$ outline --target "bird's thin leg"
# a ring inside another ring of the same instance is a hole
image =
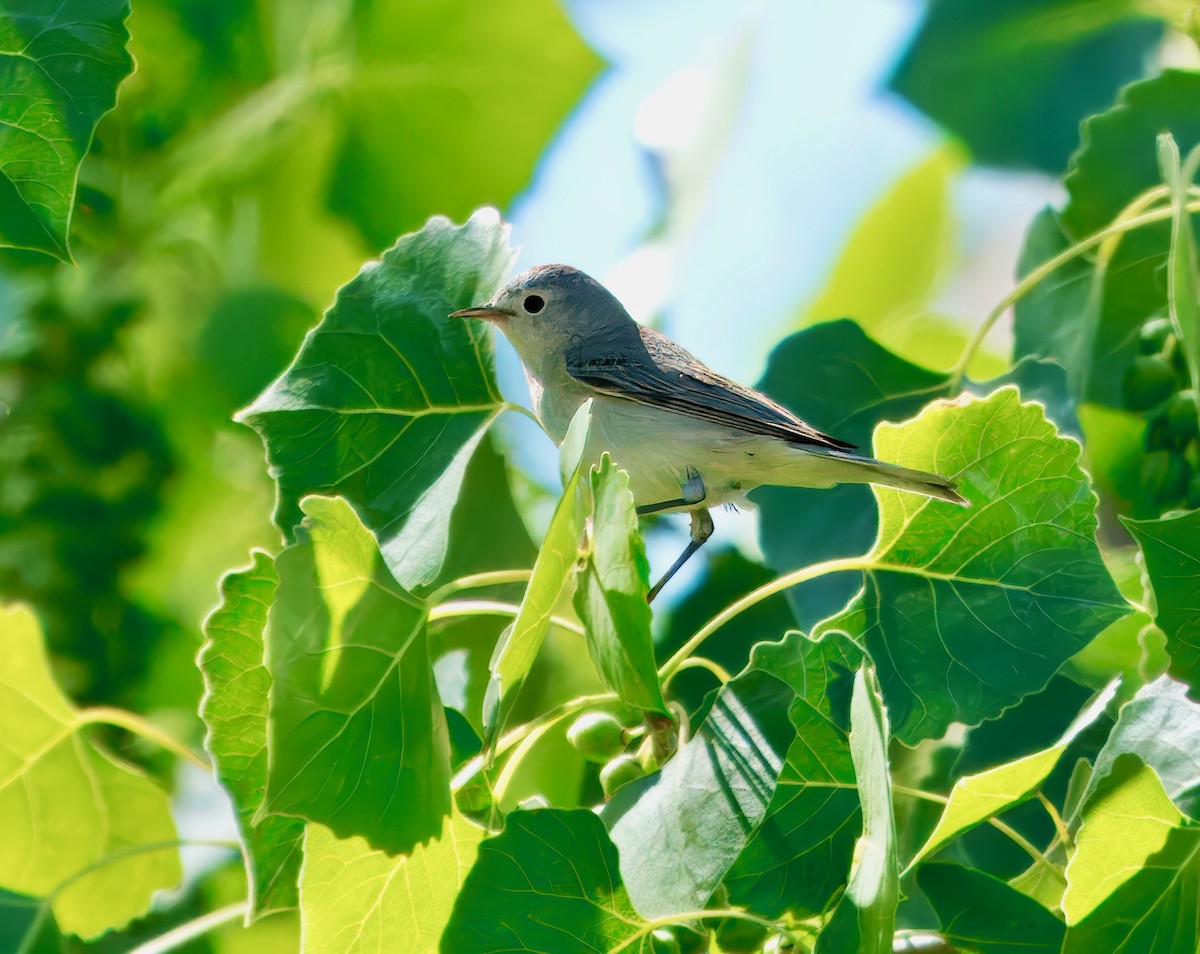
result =
[[[675,499],[636,507],[636,511],[639,516],[651,514],[679,507],[690,507],[702,502],[706,496],[706,489],[700,473],[693,467],[687,467],[685,482],[681,486],[682,497]]]
[[[691,511],[691,539],[689,543],[675,562],[649,592],[647,598],[647,602],[652,602],[655,597],[672,577],[711,536],[714,530],[714,525],[709,511],[705,509]]]

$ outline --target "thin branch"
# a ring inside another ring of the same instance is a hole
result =
[[[130,950],[127,954],[165,954],[227,923],[239,918],[244,918],[249,909],[249,901],[240,901],[184,923],[163,934]]]
[[[78,725],[105,724],[123,729],[157,744],[164,749],[196,766],[209,775],[213,772],[213,766],[201,755],[163,731],[148,720],[128,711],[112,707],[96,707],[81,711],[77,717]]]

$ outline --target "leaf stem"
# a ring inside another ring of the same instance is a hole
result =
[[[130,950],[127,954],[163,954],[176,949],[224,924],[246,915],[249,909],[249,901],[240,901],[206,914],[184,923],[161,935]]]
[[[481,616],[505,616],[515,618],[519,612],[519,605],[500,601],[484,600],[449,601],[433,607],[429,612],[428,619],[432,621],[458,617]],[[550,622],[555,626],[583,637],[585,632],[582,626],[570,620],[557,616],[550,616]]]
[[[1070,850],[1072,843],[1068,828],[1054,803],[1040,789],[1035,793],[1036,797],[1046,811],[1054,825],[1059,839],[1066,848]]]
[[[147,720],[131,712],[113,707],[95,707],[81,711],[77,716],[78,725],[105,724],[120,728],[153,742],[180,758],[189,762],[208,774],[213,773],[213,766],[201,755],[168,734]]]
[[[864,557],[829,560],[795,570],[759,587],[727,607],[698,630],[659,670],[659,677],[665,681],[692,655],[704,641],[737,616],[767,598],[791,587],[832,573],[870,569],[875,563]]]
[[[491,759],[518,745],[529,735],[544,726],[549,727],[577,711],[591,706],[615,701],[617,697],[614,692],[577,697],[557,705],[539,716],[513,729],[499,740]],[[457,772],[451,781],[451,791],[456,792],[464,786],[488,764],[489,760],[481,753],[470,760]]]
[[[961,385],[967,369],[995,324],[1009,308],[1058,268],[1112,238],[1144,226],[1172,218],[1174,211],[1169,206],[1124,219],[1129,209],[1138,208],[1151,193],[1157,193],[1155,199],[1165,195],[1164,187],[1158,187],[1138,197],[1112,224],[1070,247],[1032,270],[989,312],[965,346],[959,360],[950,373],[950,392],[954,391]],[[1186,207],[1188,211],[1200,211],[1200,202],[1191,202]]]
[[[707,670],[723,685],[727,684],[732,678],[731,674],[722,666],[709,658],[697,656],[691,656],[680,663],[663,681],[664,691],[672,678],[685,669],[700,668]]]
[[[48,893],[47,901],[51,902],[73,885],[98,870],[121,862],[135,856],[184,847],[218,847],[241,853],[242,848],[239,843],[219,840],[171,839],[161,841],[130,845],[107,854],[67,876]]]
[[[448,596],[466,590],[515,583],[528,583],[532,573],[532,569],[516,569],[485,572],[464,576],[449,582],[433,592],[427,601],[431,606],[445,601]]]

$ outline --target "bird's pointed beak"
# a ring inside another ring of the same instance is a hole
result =
[[[513,312],[490,305],[481,305],[460,310],[450,314],[449,318],[474,318],[491,321],[502,320],[513,316]]]

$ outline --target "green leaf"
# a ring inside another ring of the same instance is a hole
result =
[[[846,890],[817,941],[814,954],[891,954],[899,893],[899,869],[896,832],[888,758],[888,719],[873,672],[864,667],[857,672],[851,706],[850,746],[863,816],[863,830],[855,851],[855,861]]]
[[[1127,519],[1123,521],[1141,548],[1156,604],[1155,621],[1166,634],[1171,674],[1188,684],[1194,698],[1200,696],[1200,510],[1153,520],[1136,521]]]
[[[1176,828],[1170,832],[1162,850],[1150,856],[1142,866],[1081,923],[1069,927],[1062,954],[1191,954],[1200,948],[1200,927],[1196,919],[1197,899],[1200,895],[1200,828]]]
[[[747,668],[766,671],[787,682],[799,698],[827,718],[840,725],[847,724],[853,672],[862,667],[863,655],[860,649],[838,632],[827,632],[824,638],[815,640],[798,631],[793,631],[777,642],[760,642],[754,646]],[[835,706],[835,697],[845,702],[844,706]]]
[[[118,86],[132,71],[133,61],[125,48],[129,38],[125,23],[130,11],[129,0],[8,0],[0,5],[0,48],[5,64],[1,84],[6,91],[0,106],[0,245],[38,250],[69,261],[68,234],[73,210],[79,166],[90,147],[98,121],[115,106]]]
[[[1195,744],[1200,735],[1200,705],[1187,698],[1187,686],[1163,676],[1141,688],[1120,710],[1117,721],[1104,746],[1097,756],[1091,778],[1082,800],[1085,805],[1122,755],[1133,753],[1156,772],[1170,798],[1184,811],[1194,815],[1200,801],[1200,748]]]
[[[934,863],[922,866],[917,874],[918,884],[938,914],[941,934],[954,944],[985,954],[1059,954],[1065,933],[1064,924],[1039,903],[986,872],[951,864]]]
[[[446,954],[501,954],[518,951],[543,951],[558,954],[593,954],[614,949],[623,942],[649,934],[649,929],[635,912],[619,876],[617,852],[600,821],[592,811],[537,810],[516,812],[508,816],[505,832],[481,843],[476,861],[460,891],[439,949]],[[630,945],[631,952],[644,949]]]
[[[766,815],[793,732],[787,711],[795,695],[785,683],[766,673],[752,670],[719,689],[703,724],[657,774],[619,787],[600,814],[620,855],[620,875],[635,909],[645,918],[654,919],[703,908]],[[670,846],[669,850],[646,850],[648,846]]]
[[[376,538],[392,573],[406,590],[428,585],[437,578],[446,556],[451,517],[469,459],[503,405],[494,383],[492,346],[482,322],[446,318],[451,311],[487,300],[510,270],[514,256],[507,243],[508,230],[493,212],[484,210],[459,227],[440,217],[431,219],[421,231],[405,236],[343,288],[319,325],[309,333],[291,367],[237,418],[259,431],[278,490],[275,520],[290,540],[301,517],[299,499],[309,493],[335,492],[347,499]]]
[[[606,685],[628,704],[644,709],[666,712],[657,670],[650,628],[651,613],[647,600],[649,572],[628,475],[606,455],[591,473],[590,483],[594,509],[591,549],[579,574],[574,600],[576,610],[585,626],[590,654]]]
[[[266,626],[267,664],[272,679],[268,728],[269,762],[266,797],[258,816],[274,813],[297,816],[326,825],[342,838],[361,834],[373,847],[393,853],[404,852],[442,832],[443,818],[450,811],[448,729],[434,683],[426,639],[424,606],[398,586],[387,570],[376,543],[344,500],[309,496],[301,504],[308,517],[301,540],[284,550],[275,560],[279,583]]]
[[[1082,824],[1075,837],[1075,848],[1066,869],[1067,888],[1061,904],[1068,924],[1079,923],[1143,866],[1149,857],[1163,848],[1172,830],[1179,827],[1184,817],[1171,801],[1154,771],[1134,755],[1128,753],[1119,757],[1083,806]]]
[[[301,877],[303,900],[301,912],[306,954],[386,954],[424,954],[435,949],[450,918],[457,894],[472,867],[485,833],[455,813],[448,821],[440,838],[415,848],[410,854],[395,856],[371,848],[363,838],[339,839],[326,827],[310,823],[305,831],[304,862]]]
[[[979,773],[961,778],[956,781],[938,823],[909,865],[914,866],[963,832],[1029,798],[1041,787],[1073,740],[1102,714],[1116,694],[1118,684],[1114,681],[1075,719],[1055,745]]]
[[[577,493],[582,465],[577,457],[573,468],[564,481],[564,488],[539,551],[516,617],[497,643],[489,668],[489,677],[483,705],[484,747],[490,751],[510,714],[515,700],[531,670],[538,652],[549,630],[552,613],[571,577],[577,554],[580,534]],[[564,444],[572,446],[586,437],[589,412],[583,412],[572,424]]]
[[[891,78],[891,87],[964,141],[978,162],[1006,167],[1035,168],[1057,175],[1077,145],[1079,121],[1107,105],[1120,86],[1144,73],[1145,59],[1162,34],[1161,24],[1147,18],[1132,0],[996,0],[983,6],[971,0],[943,0],[928,7],[925,17]]]
[[[772,353],[759,388],[818,428],[863,447],[870,447],[875,426],[882,420],[901,421],[913,416],[935,398],[951,396],[951,375],[932,371],[898,357],[868,337],[856,323],[844,320],[815,325],[784,340]],[[878,513],[868,486],[844,485],[828,489],[760,488],[751,495],[762,511],[759,540],[768,563],[780,573],[833,558],[859,555],[869,549],[878,532]],[[1017,384],[1026,400],[1041,400],[1047,407],[1047,415],[1068,433],[1078,433],[1072,406],[1065,400],[1066,386],[1061,369],[1045,361],[1023,361],[1000,379],[967,387],[984,394],[1005,383]],[[787,594],[803,627],[810,627],[845,604],[858,588],[851,576],[827,578],[818,586],[793,587]]]
[[[348,42],[355,66],[344,91],[344,126],[330,181],[329,207],[352,220],[373,247],[385,246],[399,230],[414,227],[433,211],[461,218],[483,203],[504,206],[525,186],[545,146],[602,64],[575,33],[561,6],[551,0],[502,0],[482,6],[465,17],[454,0],[429,0],[418,7],[371,3],[357,8]],[[498,56],[500,50],[523,51],[519,57]]]
[[[789,713],[795,732],[765,821],[749,840],[726,879],[731,901],[773,918],[788,912],[801,919],[825,912],[830,901],[846,882],[860,823],[860,807],[847,732],[802,697],[794,702]],[[795,645],[791,635],[781,646]]]
[[[884,488],[875,488],[881,511],[879,539],[866,559],[865,587],[852,606],[862,608],[862,633],[878,669],[897,737],[906,742],[943,735],[952,720],[972,724],[995,716],[1045,685],[1063,662],[1128,609],[1109,575],[1095,542],[1095,497],[1078,463],[1079,443],[1059,437],[1037,404],[1022,404],[1015,389],[1005,387],[985,399],[968,398],[932,405],[911,422],[877,428],[874,449],[879,458],[951,477],[973,506],[964,508]]]
[[[4,820],[4,838],[0,840],[0,887],[14,893],[36,896],[53,895],[51,907],[61,930],[90,939],[146,913],[155,891],[174,886],[182,876],[174,827],[166,793],[140,773],[114,760],[83,737],[88,715],[74,709],[53,681],[37,621],[27,608],[16,606],[0,609],[5,661],[0,673],[0,767],[0,815]]]
[[[268,776],[267,728],[270,676],[265,666],[263,636],[269,609],[274,600],[278,581],[273,559],[261,550],[253,552],[251,567],[227,574],[221,581],[221,602],[203,624],[207,640],[197,659],[206,684],[200,714],[208,729],[205,743],[214,765],[216,777],[230,795],[237,813],[239,830],[244,845],[251,911],[255,916],[297,906],[296,882],[300,863],[300,842],[305,824],[300,820],[276,815],[262,819],[256,826],[252,819],[261,806]]]

